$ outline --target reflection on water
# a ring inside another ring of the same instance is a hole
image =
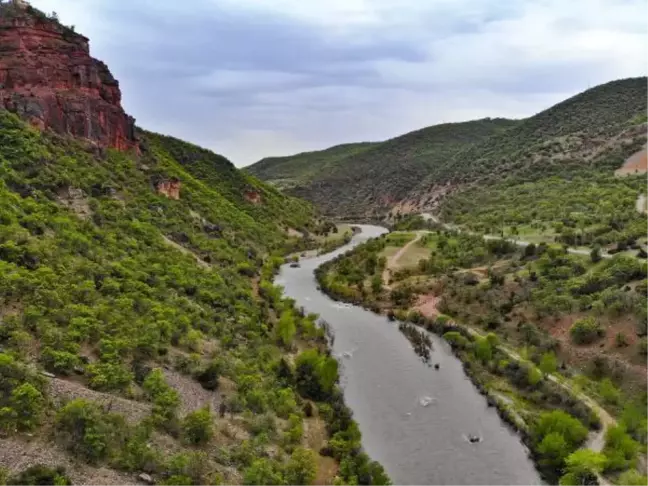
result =
[[[413,352],[411,344],[398,330],[398,324],[358,307],[333,301],[318,291],[313,272],[317,266],[369,238],[386,231],[376,226],[361,225],[363,232],[355,236],[350,244],[330,254],[302,261],[300,268],[283,267],[275,282],[285,288],[285,293],[308,311],[317,313],[330,324],[335,336],[333,351],[340,363],[341,383],[347,403],[351,408],[363,434],[363,444],[369,456],[383,464],[395,484],[542,484],[518,437],[508,429],[464,374],[461,364],[452,354],[447,343],[432,334],[431,360],[441,365],[438,370],[429,367]]]

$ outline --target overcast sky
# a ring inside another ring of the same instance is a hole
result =
[[[271,155],[285,155],[347,142],[381,140],[436,123],[487,117],[526,117],[591,86],[619,78],[646,75],[648,54],[646,19],[648,12],[647,0],[31,0],[33,5],[48,12],[56,10],[62,22],[91,38],[91,55],[105,61],[121,84],[124,107],[142,127],[192,141],[227,156],[239,167]]]

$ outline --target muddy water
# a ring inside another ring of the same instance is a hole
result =
[[[285,293],[308,311],[317,313],[330,324],[335,336],[333,351],[341,363],[341,382],[347,403],[353,411],[363,435],[363,446],[371,457],[383,464],[395,484],[542,484],[520,440],[500,419],[494,409],[488,408],[485,400],[475,389],[445,342],[433,335],[432,363],[440,363],[438,372],[421,362],[395,324],[382,317],[358,307],[334,302],[318,290],[313,271],[317,266],[356,245],[385,231],[380,227],[363,225],[361,234],[355,236],[350,244],[330,254],[302,261],[300,268],[283,267],[275,282],[285,288]],[[480,443],[470,443],[466,437],[472,434],[483,437]]]

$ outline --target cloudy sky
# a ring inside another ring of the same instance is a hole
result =
[[[270,155],[284,155],[354,141],[381,140],[432,124],[491,116],[526,117],[584,89],[614,79],[646,74],[648,54],[646,20],[648,5],[645,0],[30,0],[33,5],[48,12],[56,10],[62,22],[91,38],[91,54],[107,63],[122,85],[124,107],[143,127],[189,140],[226,155],[240,167]]]

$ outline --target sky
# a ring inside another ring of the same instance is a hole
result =
[[[141,127],[187,140],[223,154],[240,167],[267,157],[321,149],[341,143],[384,140],[428,125],[488,117],[527,117],[585,89],[614,79],[646,75],[648,54],[648,1],[636,0],[30,0],[34,6],[47,12],[56,11],[61,21],[90,38],[91,55],[106,62],[121,86],[124,106]]]

